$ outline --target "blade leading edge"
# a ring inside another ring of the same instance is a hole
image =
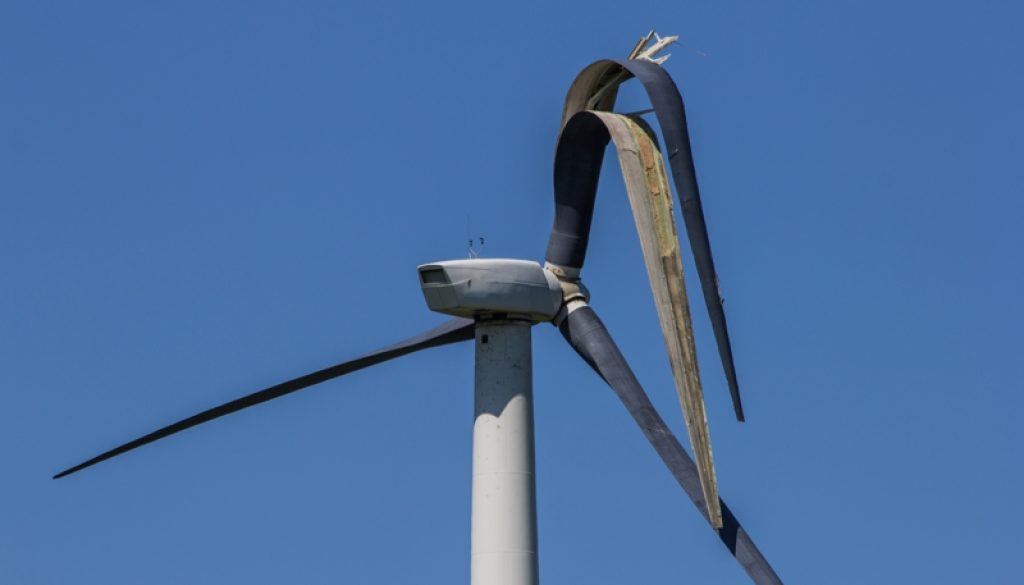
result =
[[[110,450],[55,475],[53,479],[61,478],[111,458],[192,427],[241,410],[364,368],[424,349],[474,339],[474,322],[469,319],[457,318],[421,334],[357,358],[264,389],[209,409],[169,425]]]

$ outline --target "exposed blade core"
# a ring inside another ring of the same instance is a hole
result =
[[[642,83],[654,108],[663,135],[676,190],[682,205],[682,213],[705,301],[728,383],[736,417],[741,422],[744,418],[730,341],[694,168],[682,97],[668,73],[656,64],[634,60],[603,60],[591,64],[578,75],[567,94],[562,121],[563,129],[557,150],[555,176],[556,216],[545,259],[551,264],[576,269],[581,268],[585,258],[597,186],[606,139],[602,142],[580,131],[570,132],[569,123],[575,114],[586,109],[609,110],[614,106],[617,85],[633,75]]]
[[[641,119],[608,112],[583,111],[574,115],[566,125],[564,131],[570,134],[588,126],[605,128],[606,136],[596,135],[604,142],[609,134],[614,142],[635,220],[682,411],[690,442],[699,472],[705,501],[709,503],[708,513],[712,525],[717,528],[722,526],[721,510],[718,506],[718,492],[704,400],[699,373],[690,312],[687,300],[671,195],[661,153],[651,130]],[[585,133],[595,133],[590,128]]]
[[[117,447],[57,474],[53,478],[58,479],[139,447],[209,421],[355,371],[424,349],[474,339],[474,321],[467,319],[457,318],[421,334],[365,355],[259,391],[204,411],[169,425]]]
[[[570,312],[560,326],[560,331],[574,349],[613,389],[678,482],[704,517],[709,518],[696,466],[655,409],[605,327],[596,314],[589,306],[583,306]],[[719,537],[755,583],[759,585],[782,584],[781,580],[725,503],[720,500],[724,525],[716,530]]]

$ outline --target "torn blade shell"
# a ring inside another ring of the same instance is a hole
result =
[[[674,380],[688,435],[700,477],[710,522],[716,528],[723,526],[705,405],[697,360],[691,315],[686,294],[678,233],[676,228],[671,191],[661,153],[653,137],[653,131],[641,120],[606,112],[593,112],[605,122],[616,148],[637,229]]]

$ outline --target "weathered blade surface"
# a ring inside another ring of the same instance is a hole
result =
[[[661,154],[653,137],[653,132],[642,120],[606,112],[594,112],[607,126],[617,149],[620,163],[639,236],[646,266],[691,446],[700,476],[703,492],[711,524],[717,528],[723,526],[703,392],[700,379],[690,312],[687,300],[671,193]]]
[[[357,358],[278,384],[204,411],[133,440],[56,474],[53,478],[58,479],[114,457],[184,430],[215,419],[355,371],[424,349],[474,339],[474,321],[458,318],[421,334]]]
[[[659,415],[600,319],[588,305],[569,313],[560,326],[560,331],[572,347],[613,389],[680,485],[707,520],[708,512],[696,466]],[[721,540],[757,585],[781,585],[782,581],[725,503],[719,499],[724,525],[716,530]]]
[[[556,152],[555,186],[556,194],[556,218],[545,259],[552,264],[574,268],[581,268],[585,257],[597,184],[605,142],[584,143],[588,136],[580,134],[580,127],[571,132],[570,120],[579,112],[587,109],[609,110],[614,107],[617,85],[634,76],[643,84],[656,114],[663,135],[676,190],[682,205],[682,213],[705,301],[728,383],[736,417],[742,422],[744,417],[728,330],[700,197],[689,139],[682,97],[668,73],[655,63],[633,60],[601,60],[585,68],[571,85],[564,105],[562,123],[563,129]]]

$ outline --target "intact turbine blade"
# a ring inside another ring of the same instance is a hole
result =
[[[677,481],[704,517],[710,521],[696,465],[657,412],[602,322],[591,308],[579,302],[581,306],[569,312],[558,328],[572,347],[608,384],[618,396]],[[716,530],[721,540],[757,585],[781,585],[782,581],[725,503],[719,499],[723,520],[722,526]]]
[[[474,322],[469,319],[457,318],[421,334],[362,356],[264,389],[198,413],[114,448],[86,461],[58,473],[52,479],[58,479],[150,443],[187,429],[212,420],[358,370],[424,349],[474,339]]]

